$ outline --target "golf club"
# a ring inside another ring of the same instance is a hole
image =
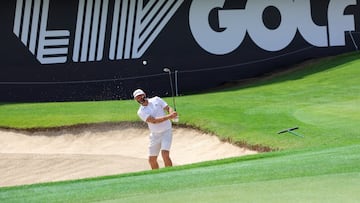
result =
[[[295,130],[299,129],[299,127],[292,127],[294,128],[290,128],[279,131],[278,134],[284,133],[288,132],[296,136],[303,137],[305,137],[303,135],[293,132]]]
[[[164,72],[168,72],[169,76],[170,85],[171,89],[171,91],[173,102],[173,106],[175,111],[176,111],[176,107],[174,94],[173,85],[171,74],[171,70],[168,68],[164,68],[163,70]]]
[[[173,84],[171,75],[171,71],[170,69],[165,67],[163,70],[164,72],[168,72],[169,76],[169,78],[171,90],[173,103],[174,111],[176,111],[176,106],[174,92],[173,88]],[[178,120],[179,122],[178,117],[177,117],[173,119],[174,122],[178,122]]]

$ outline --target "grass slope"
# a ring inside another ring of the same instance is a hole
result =
[[[275,152],[200,164],[184,167],[178,167],[152,172],[139,173],[59,183],[53,183],[0,189],[0,201],[5,202],[54,202],[91,202],[95,201],[116,202],[238,202],[255,202],[310,202],[354,202],[359,199],[360,179],[360,144],[344,147],[279,152]]]
[[[338,60],[330,59],[301,69],[288,75],[282,76],[266,82],[262,86],[256,85],[243,89],[234,89],[229,91],[200,95],[196,97],[190,97],[179,103],[184,109],[193,109],[182,116],[185,121],[223,136],[228,136],[236,141],[245,141],[251,144],[259,144],[284,149],[328,145],[349,144],[359,141],[360,124],[360,82],[359,78],[360,72],[360,62],[358,54],[341,56]],[[296,126],[300,127],[298,132],[306,136],[306,140],[295,137],[287,139],[285,134],[278,136],[277,131]]]

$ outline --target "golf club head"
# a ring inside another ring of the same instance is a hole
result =
[[[163,70],[165,72],[169,72],[170,73],[171,72],[170,69],[165,67]]]

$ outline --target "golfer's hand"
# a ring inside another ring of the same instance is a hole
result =
[[[168,115],[170,115],[170,119],[176,118],[178,116],[177,112],[173,112]]]

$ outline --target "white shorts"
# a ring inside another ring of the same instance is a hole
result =
[[[149,156],[158,156],[160,152],[160,150],[163,150],[170,151],[170,149],[172,141],[172,129],[170,129],[160,133],[151,133],[150,135],[149,152]]]

